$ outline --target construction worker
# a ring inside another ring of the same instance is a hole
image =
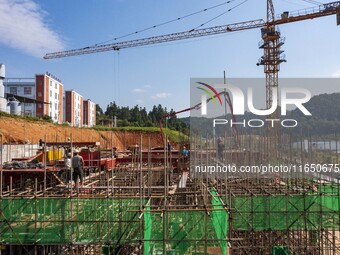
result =
[[[66,178],[66,179],[68,183],[71,179],[71,155],[72,157],[71,153],[67,153],[67,156],[64,161],[65,166]]]
[[[71,153],[68,153],[65,159],[64,160],[64,168],[63,168],[58,172],[58,176],[65,182],[68,182],[70,180],[71,166]]]
[[[169,139],[168,138],[167,145],[167,149],[170,156],[171,153],[171,149],[172,147]]]
[[[172,247],[172,249],[176,250],[180,253],[178,254],[186,254],[187,251],[190,247],[190,242],[186,239],[188,238],[188,234],[184,228],[184,224],[180,223],[177,230],[175,229],[174,228],[173,239],[179,241],[173,242]]]
[[[137,155],[139,151],[139,145],[136,143],[133,147],[133,152],[132,150],[133,154],[133,155]]]
[[[75,149],[74,151],[74,155],[72,159],[73,175],[73,180],[76,186],[78,182],[78,178],[79,176],[80,184],[81,185],[83,185],[83,172],[84,162],[83,157],[79,155],[79,150]]]
[[[188,153],[189,153],[185,146],[183,146],[182,154],[185,160],[186,159],[188,158]]]
[[[116,147],[114,146],[112,149],[112,156],[113,158],[117,158],[118,156],[118,152]]]
[[[222,137],[219,137],[217,140],[217,145],[218,155],[218,159],[219,161],[223,161],[224,157],[223,158],[224,147],[224,143]]]

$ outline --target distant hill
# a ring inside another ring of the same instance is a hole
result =
[[[312,97],[310,101],[304,105],[312,114],[312,116],[304,116],[302,112],[298,109],[296,109],[287,112],[286,119],[294,119],[298,121],[298,126],[294,128],[282,129],[283,132],[289,132],[295,135],[300,135],[302,129],[304,135],[328,135],[338,133],[340,134],[340,93],[333,93],[331,94],[322,94]],[[204,134],[212,135],[212,119],[200,118],[194,118],[191,119],[195,127],[199,126],[200,130]],[[239,132],[252,133],[260,133],[265,131],[265,128],[258,129],[250,128],[243,128],[238,125]],[[250,119],[265,119],[248,112],[243,117],[237,116],[237,120],[244,119],[247,121]],[[180,119],[190,126],[190,117],[185,118]],[[223,132],[222,127],[215,131],[218,133]],[[231,118],[230,113],[227,118],[227,120]],[[195,124],[199,122],[199,125]]]
[[[304,104],[307,109],[312,113],[313,118],[316,118],[329,121],[340,121],[340,93],[334,93],[330,94],[322,94],[312,97],[310,101]],[[291,116],[295,118],[298,117],[302,119],[303,115],[299,109],[294,109],[296,110],[291,111]]]
[[[299,109],[291,110],[289,117],[292,118],[297,119],[299,123],[299,130],[303,129],[311,135],[322,135],[329,134],[340,133],[340,93],[334,93],[330,94],[322,94],[312,97],[310,101],[304,105],[312,113],[311,117],[303,115]]]

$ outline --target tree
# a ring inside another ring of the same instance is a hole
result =
[[[107,106],[105,113],[104,114],[102,110],[98,104],[97,107],[97,123],[100,124],[101,120],[110,119],[114,116],[116,116],[118,120],[118,126],[142,126],[146,127],[151,126],[159,126],[159,122],[165,115],[169,114],[166,107],[164,108],[160,104],[156,106],[153,106],[152,110],[148,112],[145,107],[143,108],[137,105],[131,108],[127,107],[120,107],[114,102],[110,102]],[[184,132],[189,127],[182,120],[178,119],[176,114],[168,119],[168,127],[174,129]],[[174,109],[171,109],[170,113],[174,113]]]
[[[96,114],[97,116],[102,115],[104,114],[102,109],[99,104],[96,104]]]

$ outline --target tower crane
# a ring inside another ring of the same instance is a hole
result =
[[[120,42],[90,46],[82,48],[63,51],[51,53],[47,53],[43,59],[53,59],[74,56],[109,51],[117,51],[122,49],[148,45],[157,44],[206,36],[233,32],[257,28],[261,28],[262,37],[263,41],[259,47],[264,49],[264,54],[257,65],[264,65],[264,71],[266,74],[266,106],[270,108],[272,100],[271,87],[277,87],[277,78],[280,63],[285,61],[281,56],[280,46],[284,43],[284,38],[280,38],[280,32],[275,29],[277,25],[322,17],[337,14],[337,24],[340,25],[340,1],[332,2],[301,10],[283,13],[276,19],[272,0],[267,0],[267,20],[260,19],[217,26],[181,32],[162,35],[139,39]]]
[[[80,55],[102,52],[142,46],[162,43],[200,37],[214,35],[258,28],[265,28],[274,30],[276,25],[279,25],[294,22],[322,17],[337,14],[338,25],[340,25],[340,1],[323,4],[318,6],[296,11],[282,13],[278,19],[275,19],[275,15],[272,0],[267,0],[267,21],[259,19],[225,25],[211,27],[199,29],[194,29],[187,31],[162,35],[139,39],[113,43],[90,46],[82,48],[50,53],[48,53],[42,58],[47,59],[51,59],[75,56]]]
[[[338,1],[322,4],[318,6],[296,11],[287,12],[283,12],[279,17],[275,17],[275,13],[274,9],[273,0],[267,0],[267,13],[266,22],[262,19],[252,20],[224,25],[186,31],[139,39],[113,43],[96,45],[82,48],[45,54],[44,59],[50,59],[67,57],[95,53],[109,51],[116,51],[127,48],[156,44],[201,37],[257,28],[261,28],[262,41],[260,42],[259,47],[264,50],[264,54],[259,60],[257,65],[263,65],[266,78],[266,106],[268,110],[273,102],[272,94],[273,88],[278,88],[278,74],[281,63],[286,61],[282,53],[281,46],[285,43],[276,27],[278,25],[322,17],[332,15],[336,15],[337,21],[337,25],[340,25],[340,1]],[[278,135],[278,129],[269,127],[267,134],[270,138],[269,143],[274,143],[278,145],[279,140]],[[277,152],[277,146],[276,149],[272,148],[267,151],[276,154]],[[278,114],[276,110],[273,114],[272,118],[278,119]]]

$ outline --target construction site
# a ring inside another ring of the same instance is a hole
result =
[[[199,125],[192,122],[190,136],[181,135],[178,141],[172,141],[163,131],[162,126],[169,117],[180,113],[201,110],[203,104],[198,102],[187,109],[160,118],[160,131],[155,133],[102,131],[95,134],[85,133],[80,135],[72,128],[59,129],[54,135],[29,137],[37,127],[26,126],[23,144],[28,137],[32,144],[25,146],[20,156],[11,156],[16,141],[10,127],[1,126],[0,207],[0,255],[50,255],[54,254],[73,255],[90,255],[94,254],[115,255],[149,254],[156,255],[250,254],[277,255],[340,255],[340,168],[338,135],[336,131],[326,138],[316,135],[311,135],[303,130],[297,135],[281,132],[280,128],[268,125],[256,133],[241,131],[234,127],[224,129],[218,133],[204,134]],[[267,21],[261,19],[117,43],[91,46],[85,48],[46,54],[45,60],[120,49],[250,29],[260,28],[262,37],[258,47],[265,52],[257,64],[264,67],[266,86],[266,109],[270,109],[277,97],[272,94],[279,86],[278,74],[281,64],[285,62],[282,48],[284,41],[276,25],[334,15],[340,21],[340,2],[333,2],[294,12],[285,12],[276,18],[272,1],[267,0]],[[79,153],[84,161],[82,183],[72,183],[73,169],[65,170],[66,156]],[[233,120],[237,120],[229,93],[223,91],[210,98],[205,104],[214,99],[224,100],[225,115],[230,114]],[[273,119],[280,119],[279,112],[275,111],[269,115]],[[266,171],[260,170],[254,166],[267,166]]]
[[[323,154],[332,156],[334,162],[338,162],[338,154],[334,154],[335,147],[325,151],[312,148],[311,141],[304,139],[300,143],[307,143],[308,153],[302,148],[294,148],[285,136],[286,147],[282,149],[276,163],[268,157],[266,139],[257,139],[253,136],[239,135],[242,150],[231,149],[231,137],[225,141],[224,162],[219,161],[216,151],[216,144],[204,145],[202,139],[193,136],[191,145],[186,139],[172,149],[153,148],[148,135],[135,135],[132,141],[139,145],[130,149],[114,152],[110,149],[101,147],[99,142],[44,142],[35,156],[4,164],[1,170],[1,254],[278,254],[339,254],[340,245],[339,226],[339,181],[336,174],[295,172],[284,175],[238,174],[232,173],[196,178],[194,171],[189,171],[190,165],[205,166],[230,162],[236,165],[278,164],[282,163],[303,164],[312,158],[318,159],[314,163],[321,166]],[[80,149],[85,162],[84,167],[85,178],[82,186],[71,185],[69,178],[63,171],[63,153],[76,148]],[[181,152],[184,145],[190,148],[190,155],[187,159]]]

